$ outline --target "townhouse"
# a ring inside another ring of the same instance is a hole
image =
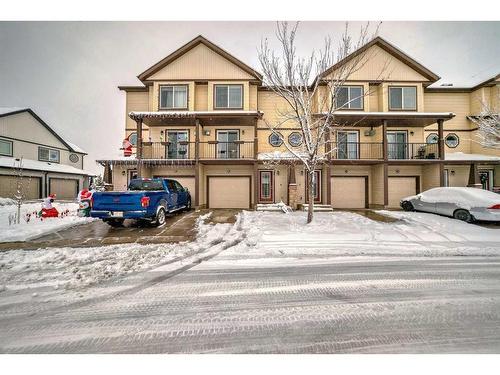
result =
[[[119,86],[126,94],[125,138],[134,146],[132,155],[97,161],[113,171],[109,175],[115,190],[124,190],[132,177],[174,177],[191,191],[194,205],[213,208],[251,208],[260,203],[284,202],[296,207],[307,201],[305,171],[297,161],[278,157],[286,154],[285,142],[299,150],[302,146],[301,131],[292,124],[276,129],[282,136],[277,136],[265,125],[275,121],[286,104],[263,84],[261,74],[202,36],[198,36],[139,75],[141,86]],[[500,151],[481,147],[477,140],[477,128],[470,117],[479,115],[483,102],[499,111],[500,80],[498,76],[469,88],[443,87],[428,87],[440,79],[437,75],[382,38],[377,37],[326,71],[323,76],[328,76],[360,54],[370,54],[367,63],[351,75],[338,96],[336,119],[341,125],[327,134],[326,161],[316,172],[315,203],[350,209],[362,208],[397,207],[401,198],[436,186],[474,186],[492,190],[500,188]]]

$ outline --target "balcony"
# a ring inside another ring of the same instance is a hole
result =
[[[218,141],[198,142],[179,141],[175,143],[167,142],[143,142],[143,146],[142,159],[149,159],[184,160],[216,160],[253,160],[255,156],[254,149],[254,141],[242,141],[222,142]]]
[[[326,150],[332,150],[330,154],[330,159],[335,160],[384,160],[383,142],[331,142],[326,145]],[[439,159],[439,147],[437,143],[432,144],[422,143],[387,143],[387,160],[426,160]]]

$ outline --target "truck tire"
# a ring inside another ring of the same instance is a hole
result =
[[[154,224],[157,226],[161,226],[161,225],[165,224],[166,220],[166,211],[164,207],[160,207],[157,212]]]
[[[190,211],[191,209],[191,198],[189,198],[186,205],[185,210],[186,211]]]
[[[124,219],[109,219],[105,221],[108,225],[112,226],[113,228],[122,227],[124,222]]]

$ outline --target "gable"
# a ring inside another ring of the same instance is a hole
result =
[[[24,111],[22,112],[0,117],[0,136],[8,137],[45,145],[64,149],[68,149],[67,145],[66,145],[40,122],[28,111]]]
[[[241,68],[202,43],[200,43],[155,73],[148,77],[148,80],[181,80],[186,79],[193,80],[228,79],[253,80],[255,77],[246,72]]]
[[[400,81],[414,81],[429,82],[429,79],[416,70],[408,64],[379,46],[376,43],[365,50],[356,60],[360,61],[363,66],[353,73],[347,80],[379,81],[381,80]],[[354,63],[354,60],[345,62],[346,65]],[[336,68],[328,76],[335,74]]]

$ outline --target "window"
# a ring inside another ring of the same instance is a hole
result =
[[[389,87],[389,110],[416,110],[416,87]]]
[[[451,133],[447,135],[445,139],[445,143],[448,147],[452,148],[456,148],[458,146],[459,142],[459,138],[456,134],[452,133]]]
[[[167,86],[160,86],[160,109],[187,109],[187,97],[188,89],[187,85],[169,85]]]
[[[363,86],[343,86],[345,87],[340,87],[337,93],[336,102],[336,107],[339,109],[363,109]]]
[[[283,143],[283,135],[282,137],[281,133],[272,133],[269,137],[269,143],[274,147],[278,147],[282,145]]]
[[[337,148],[338,159],[358,159],[358,141],[359,135],[357,131],[337,131],[337,144],[338,150]]]
[[[168,131],[167,134],[168,140],[167,155],[167,159],[186,159],[188,156],[188,131]]]
[[[59,150],[51,149],[44,147],[39,147],[38,152],[38,160],[43,161],[59,163],[60,157],[59,159],[60,154]]]
[[[0,155],[9,156],[13,156],[13,142],[8,140],[0,139]]]
[[[79,156],[77,154],[73,153],[69,155],[69,160],[73,163],[77,163],[79,160]]]
[[[131,133],[128,137],[129,142],[134,146],[138,145],[137,144],[137,133],[133,132],[135,133]]]
[[[288,141],[291,146],[293,147],[297,147],[301,145],[302,143],[302,135],[298,132],[292,132],[288,137]]]
[[[273,186],[273,176],[272,171],[260,171],[260,189],[259,200],[262,202],[272,202],[273,200],[273,192],[272,194]]]
[[[430,133],[426,138],[426,143],[429,144],[434,144],[438,143],[439,139],[438,134],[434,133]]]
[[[239,131],[235,130],[225,130],[223,131],[217,131],[217,158],[222,159],[235,159],[239,158],[239,143],[237,143],[239,140]]]
[[[157,191],[164,190],[164,188],[163,184],[161,180],[144,180],[136,179],[132,181],[131,181],[129,185],[129,190],[132,191]]]
[[[215,108],[224,109],[222,108],[231,109],[239,109],[243,108],[243,85],[215,85]]]

